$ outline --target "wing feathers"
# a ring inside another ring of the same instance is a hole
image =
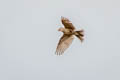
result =
[[[62,24],[63,24],[65,28],[74,30],[75,28],[72,23],[72,22],[67,19],[68,18],[62,17],[61,18]]]
[[[73,35],[66,35],[64,34],[61,38],[59,42],[56,50],[56,54],[58,55],[62,55],[67,48],[69,47],[72,42],[74,38]]]

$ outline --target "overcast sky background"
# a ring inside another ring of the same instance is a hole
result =
[[[120,23],[120,0],[1,0],[0,3],[0,80],[120,80]],[[57,31],[62,25],[60,21],[61,16],[67,17],[71,20],[78,30],[82,28],[85,30],[85,40],[82,44],[76,37],[69,49],[67,49],[63,56],[56,56],[54,53],[59,39],[62,35],[62,33]]]

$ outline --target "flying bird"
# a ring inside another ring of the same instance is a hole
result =
[[[56,52],[54,52],[58,55],[62,55],[67,48],[69,47],[72,42],[74,38],[75,35],[82,43],[84,39],[84,30],[83,29],[79,30],[75,30],[75,28],[71,21],[68,19],[64,17],[61,17],[61,21],[64,26],[65,27],[61,27],[57,30],[60,31],[64,34],[63,35],[60,39],[56,49]]]

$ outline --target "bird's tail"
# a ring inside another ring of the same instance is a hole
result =
[[[84,30],[82,29],[83,30],[75,31],[75,36],[81,40],[82,43],[84,39],[84,37],[83,39],[84,35]]]

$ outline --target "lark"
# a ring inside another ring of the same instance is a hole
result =
[[[70,20],[64,17],[61,17],[61,21],[64,26],[65,27],[61,27],[57,30],[63,33],[63,35],[60,39],[56,49],[56,52],[54,52],[58,55],[62,55],[66,49],[70,46],[74,38],[75,35],[82,43],[84,39],[84,30],[83,29],[79,30],[76,30],[74,26]]]

